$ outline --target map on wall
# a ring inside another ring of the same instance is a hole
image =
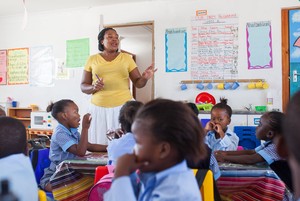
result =
[[[257,22],[247,23],[247,31],[246,29],[247,37],[247,47],[248,65],[248,69],[262,69],[271,68],[273,67],[272,56],[272,43],[271,26],[271,22],[269,21],[263,21],[261,22]]]
[[[238,18],[236,14],[220,14],[218,15],[213,15],[197,16],[192,18],[191,25],[191,76],[193,80],[210,79],[230,79],[237,78],[238,70],[237,72],[238,50]]]

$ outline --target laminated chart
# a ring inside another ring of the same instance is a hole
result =
[[[191,23],[191,76],[193,80],[222,79],[232,79],[237,78],[238,73],[237,69],[238,61],[238,18],[236,14],[220,14],[218,15],[213,15],[197,16],[192,18]]]

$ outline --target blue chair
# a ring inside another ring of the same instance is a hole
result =
[[[242,146],[244,148],[242,149],[249,150],[254,149],[258,146],[261,145],[261,141],[260,140],[256,138],[256,126],[234,126],[234,131],[237,135],[239,138],[239,142],[238,146]]]
[[[40,181],[44,173],[44,169],[49,167],[51,162],[49,158],[49,148],[45,148],[41,149],[35,149],[31,150],[30,155],[30,157],[34,171],[36,180],[38,185],[40,184]],[[51,192],[46,192],[46,195],[51,198],[53,198],[53,196]]]

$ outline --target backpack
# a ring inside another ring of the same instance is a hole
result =
[[[109,173],[105,175],[90,189],[88,197],[88,201],[103,201],[104,199],[104,193],[108,191],[111,186],[114,175],[114,166],[110,165],[106,165],[107,168]]]

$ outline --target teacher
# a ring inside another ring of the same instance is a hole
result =
[[[118,118],[120,109],[125,102],[133,99],[130,91],[129,80],[130,79],[135,87],[140,88],[144,87],[148,80],[152,78],[156,70],[153,65],[149,66],[141,75],[136,64],[132,58],[131,55],[124,53],[118,51],[119,45],[119,36],[114,28],[105,28],[98,34],[98,48],[100,53],[90,56],[84,68],[81,84],[81,92],[88,94],[92,94],[91,101],[89,108],[89,112],[92,117],[91,124],[89,130],[89,143],[108,144],[108,140],[106,136],[107,129],[114,129],[119,128]]]

